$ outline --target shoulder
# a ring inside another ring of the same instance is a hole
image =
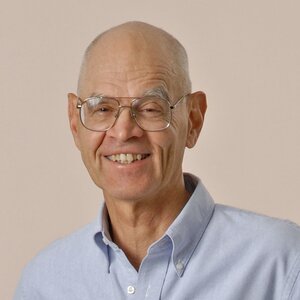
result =
[[[95,232],[93,230],[95,227],[93,222],[67,236],[53,242],[44,249],[39,252],[25,267],[22,273],[22,281],[26,282],[26,284],[33,284],[36,286],[43,285],[46,280],[54,281],[62,279],[64,276],[69,277],[81,271],[83,264],[88,264],[89,257],[93,256],[93,254],[99,252],[96,244],[94,240],[94,236]]]
[[[266,249],[272,249],[273,254],[277,249],[280,252],[286,251],[289,252],[294,251],[300,254],[300,227],[296,224],[290,221],[266,216],[261,214],[224,205],[216,204],[214,215],[212,221],[216,225],[217,229],[221,227],[224,234],[229,234],[238,238],[240,238],[259,247],[260,245]]]
[[[70,259],[74,255],[80,255],[89,248],[93,245],[93,235],[94,223],[91,223],[77,230],[70,234],[51,243],[47,247],[40,251],[37,255],[32,261],[33,262],[51,261],[53,259],[63,259],[66,255]]]
[[[107,271],[107,259],[104,244],[99,242],[101,238],[97,231],[97,223],[94,222],[61,239],[57,240],[41,251],[30,261],[24,269],[15,294],[15,299],[61,299],[70,298],[76,290],[76,296],[71,299],[87,299],[86,294],[90,291],[85,288],[88,286],[94,286],[96,280],[100,280],[103,284]],[[86,282],[86,287],[81,283]],[[67,298],[68,293],[71,293]]]
[[[205,234],[204,238],[210,249],[214,249],[217,254],[221,256],[223,261],[227,261],[231,260],[237,269],[242,268],[245,274],[254,274],[258,278],[264,278],[278,290],[282,291],[283,299],[297,299],[300,292],[300,227],[296,224],[289,221],[270,217],[252,212],[223,205],[216,204],[214,212]],[[298,296],[290,298],[292,294]]]

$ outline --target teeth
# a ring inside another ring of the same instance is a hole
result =
[[[126,159],[126,154],[120,154],[120,159],[121,163],[125,163]]]
[[[132,153],[125,154],[121,153],[123,154],[119,154],[108,156],[107,157],[109,160],[123,164],[129,164],[137,160],[141,160],[147,157],[149,155],[143,154],[130,154]]]
[[[127,154],[127,162],[129,163],[133,162],[133,158],[134,159],[132,154]]]

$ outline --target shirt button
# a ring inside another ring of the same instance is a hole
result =
[[[128,286],[127,289],[127,293],[130,294],[134,294],[135,292],[135,288],[132,286]]]
[[[176,269],[179,271],[180,271],[184,268],[184,264],[180,261],[178,261],[176,265]]]

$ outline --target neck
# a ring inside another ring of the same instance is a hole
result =
[[[105,198],[111,226],[110,231],[113,241],[122,249],[133,266],[138,270],[143,258],[144,258],[150,245],[162,237],[165,232],[180,212],[186,203],[189,197],[188,193],[184,187],[184,182],[179,188],[167,191],[164,195],[160,194],[156,199],[142,199],[139,201],[131,202],[113,199],[115,200]]]

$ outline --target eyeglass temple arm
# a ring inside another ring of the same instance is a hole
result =
[[[175,109],[177,105],[185,99],[189,94],[187,94],[183,96],[179,99],[172,105],[171,104],[170,109]]]

